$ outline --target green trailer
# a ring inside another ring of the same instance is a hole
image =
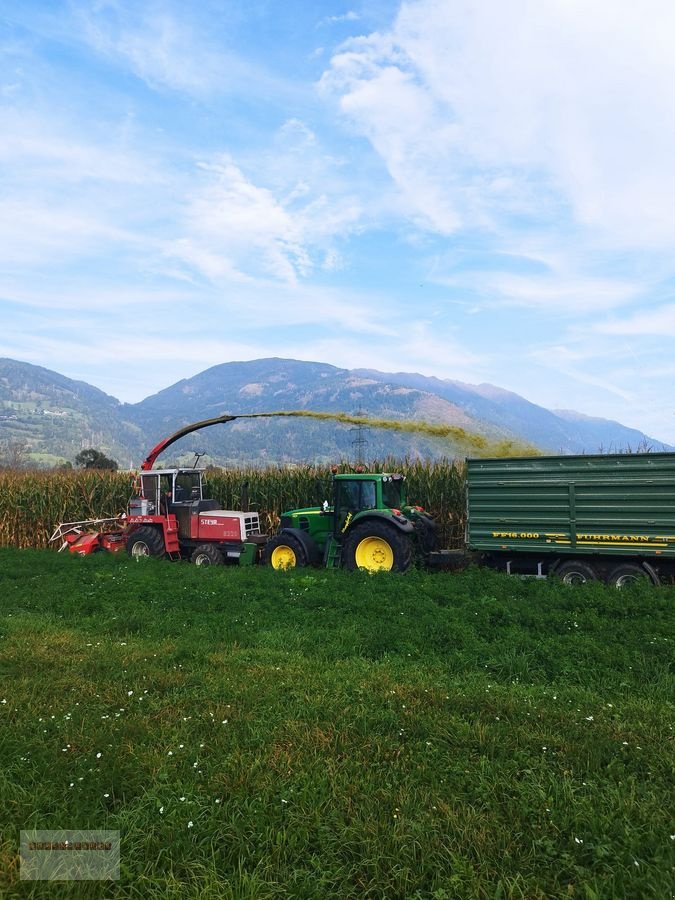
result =
[[[601,579],[617,587],[646,576],[656,585],[665,577],[675,576],[675,453],[620,454],[487,459],[467,460],[467,549],[479,554],[482,562],[513,574],[554,575],[569,583]]]

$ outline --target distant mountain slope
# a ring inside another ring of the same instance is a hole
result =
[[[274,358],[221,364],[178,382],[136,404],[124,404],[86,383],[72,380],[42,367],[8,359],[0,359],[0,455],[12,441],[27,446],[33,461],[47,465],[73,459],[80,449],[93,445],[126,466],[139,464],[151,447],[182,425],[226,413],[250,413],[297,409],[353,413],[361,410],[366,416],[450,424],[495,440],[508,439],[529,442],[548,452],[592,452],[628,449],[671,449],[638,431],[608,420],[587,417],[572,411],[549,411],[511,392],[486,384],[476,386],[409,373],[385,373],[370,369],[350,370],[321,363]],[[173,447],[167,460],[188,460],[195,449],[205,449],[212,460],[222,464],[315,463],[355,457],[359,439],[365,458],[452,455],[457,448],[446,440],[407,433],[403,434],[371,428],[361,430],[337,423],[294,419],[255,419],[232,422],[187,437]]]
[[[143,441],[137,426],[127,421],[123,413],[124,407],[119,401],[85,382],[73,380],[45,368],[5,358],[0,360],[0,440],[3,444],[14,443],[27,446],[33,461],[49,465],[73,459],[83,447],[96,447],[126,466],[130,460],[137,458]]]
[[[221,364],[180,382],[137,404],[129,414],[147,432],[161,424],[158,437],[183,424],[227,413],[249,413],[299,409],[353,413],[360,409],[367,415],[394,419],[435,421],[452,424],[471,432],[498,438],[507,436],[500,430],[472,418],[456,406],[431,394],[324,364],[272,358],[252,361]],[[212,456],[230,461],[241,459],[261,463],[271,459],[307,462],[354,456],[353,442],[357,436],[354,428],[329,422],[272,419],[235,422],[222,428],[214,428],[184,439],[180,446],[183,450],[203,448]],[[436,456],[453,452],[453,446],[439,439],[369,429],[360,435],[367,443],[364,448],[367,457],[400,456]]]
[[[573,429],[577,439],[585,443],[595,442],[597,453],[622,452],[628,450],[635,452],[670,450],[674,448],[647,436],[636,429],[629,428],[612,421],[596,417],[592,417],[570,410],[554,410],[554,415]]]
[[[571,411],[549,410],[537,405],[514,393],[489,384],[471,385],[456,381],[407,373],[386,373],[363,369],[355,372],[371,377],[433,393],[462,409],[466,414],[504,431],[517,434],[522,438],[551,453],[579,453],[616,452],[648,446],[656,450],[673,448],[638,431],[611,420],[590,417]]]

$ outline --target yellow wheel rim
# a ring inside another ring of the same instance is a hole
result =
[[[365,569],[372,572],[384,570],[389,571],[394,567],[394,555],[391,547],[387,541],[378,537],[369,537],[360,541],[356,548],[355,555],[356,567]]]
[[[275,547],[271,555],[271,564],[274,569],[283,569],[297,566],[297,562],[295,553],[292,548],[286,545],[280,545]]]

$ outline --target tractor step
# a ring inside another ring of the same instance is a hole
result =
[[[324,562],[326,568],[340,568],[341,564],[342,545],[334,537],[330,537],[327,542]]]

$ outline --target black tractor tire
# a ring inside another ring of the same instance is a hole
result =
[[[563,563],[555,570],[554,576],[567,585],[575,585],[595,581],[597,581],[597,574],[589,564],[579,560],[571,560]]]
[[[157,528],[146,526],[142,526],[133,531],[128,538],[126,544],[126,549],[129,556],[135,559],[146,557],[163,558],[166,554],[163,536]]]
[[[370,572],[387,571],[405,572],[412,564],[413,552],[411,537],[384,521],[371,520],[355,526],[345,539],[342,554],[342,563],[345,568],[351,570],[364,569]]]
[[[196,547],[191,556],[190,561],[197,566],[219,566],[224,564],[224,559],[222,554],[218,548],[212,544],[206,543]]]
[[[308,559],[306,551],[299,539],[292,535],[283,532],[269,538],[263,549],[261,560],[263,565],[268,565],[275,569],[285,569],[308,566]]]
[[[423,554],[434,552],[439,550],[438,524],[431,516],[423,514],[413,521],[418,545]]]
[[[650,575],[640,566],[633,564],[621,564],[611,571],[607,578],[607,584],[618,589],[628,586],[635,583],[644,581],[646,579],[651,581]]]

